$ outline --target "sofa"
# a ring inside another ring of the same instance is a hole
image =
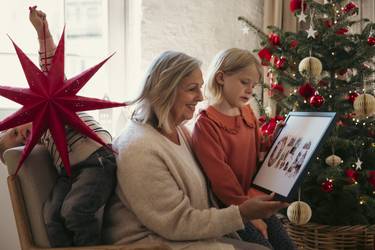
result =
[[[75,249],[112,250],[167,250],[171,248],[162,244],[134,245],[109,245],[86,247],[50,248],[42,216],[42,207],[44,202],[48,197],[51,191],[57,177],[56,171],[52,164],[52,161],[46,149],[42,146],[38,144],[33,150],[26,160],[19,172],[15,175],[18,163],[24,147],[11,148],[5,151],[3,157],[8,170],[9,175],[7,179],[12,205],[15,217],[16,225],[22,250],[35,250],[48,249],[71,250]]]

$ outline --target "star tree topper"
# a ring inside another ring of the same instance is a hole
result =
[[[76,112],[117,107],[122,106],[126,106],[126,103],[121,103],[111,102],[94,98],[85,97],[76,95],[78,92],[99,69],[113,54],[98,64],[67,80],[64,75],[64,39],[65,27],[57,47],[47,76],[38,68],[12,40],[14,46],[27,80],[29,88],[20,88],[5,86],[0,86],[0,95],[24,106],[0,122],[0,131],[15,127],[27,123],[32,122],[32,132],[26,143],[17,168],[16,174],[33,148],[38,142],[42,135],[49,129],[68,175],[72,174],[71,173],[65,129],[65,125],[68,125],[80,133],[85,135],[104,146],[111,148],[105,144],[98,135],[89,128],[79,117]]]

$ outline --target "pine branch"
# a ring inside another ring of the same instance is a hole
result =
[[[238,21],[242,21],[243,22],[247,25],[253,29],[261,36],[262,36],[261,39],[265,38],[266,37],[267,37],[266,33],[265,33],[259,28],[250,21],[244,17],[243,16],[239,16],[238,19]]]

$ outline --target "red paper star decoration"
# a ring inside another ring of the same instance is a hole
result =
[[[77,131],[85,135],[104,146],[108,147],[95,132],[94,132],[79,118],[76,112],[99,109],[126,106],[126,103],[121,103],[111,102],[94,98],[85,97],[76,95],[77,93],[97,71],[112,55],[101,62],[70,79],[66,80],[64,76],[64,34],[64,30],[51,63],[51,68],[46,76],[25,54],[16,44],[12,41],[26,77],[29,88],[20,88],[4,86],[0,86],[0,95],[23,105],[23,107],[0,122],[0,131],[31,122],[33,124],[31,134],[27,141],[21,156],[16,173],[17,174],[24,161],[44,133],[49,129],[68,175],[71,175],[65,130],[65,125],[68,125]]]

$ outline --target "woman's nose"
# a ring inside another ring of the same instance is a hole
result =
[[[203,99],[203,94],[201,90],[202,89],[199,89],[197,99],[197,101],[202,101]]]

